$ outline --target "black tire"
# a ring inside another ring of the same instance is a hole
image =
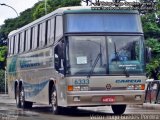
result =
[[[57,92],[55,86],[53,85],[51,93],[51,102],[53,114],[60,114],[62,110],[63,109],[59,106],[58,105],[57,96]]]
[[[17,84],[16,89],[16,94],[15,92],[16,96],[15,95],[16,98],[16,102],[17,108],[21,108],[20,95],[19,86]]]
[[[79,109],[78,108],[77,106],[72,106],[74,107],[70,107],[70,109],[75,110]]]
[[[33,102],[31,102],[25,101],[23,108],[32,108]]]
[[[19,93],[20,91],[20,96],[19,94],[21,108],[25,108],[25,98],[24,89],[21,85],[20,89]]]
[[[25,101],[25,94],[23,86],[19,87],[21,88],[18,87],[17,91],[18,89],[17,94],[18,96],[16,98],[17,107],[20,108],[31,108],[33,104],[32,102]]]
[[[126,109],[126,105],[112,105],[111,108],[112,106],[112,111],[113,111],[115,115],[122,115],[125,111]]]

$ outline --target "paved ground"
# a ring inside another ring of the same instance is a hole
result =
[[[33,104],[33,108],[28,110],[26,109],[24,110],[16,108],[15,101],[15,100],[9,98],[8,95],[0,95],[0,120],[89,120],[93,119],[94,120],[138,120],[136,119],[143,120],[160,120],[160,105],[153,105],[146,103],[148,104],[133,106],[128,106],[124,115],[118,116],[113,115],[113,112],[112,112],[110,107],[109,106],[99,107],[88,107],[78,108],[78,110],[73,110],[65,108],[63,113],[60,115],[53,115],[50,107],[49,106],[39,105],[38,104],[34,105]]]

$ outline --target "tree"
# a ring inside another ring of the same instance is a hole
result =
[[[0,92],[4,92],[5,90],[5,74],[4,70],[0,70]]]
[[[155,13],[150,13],[143,15],[142,18],[143,32],[144,30],[145,41],[146,45],[151,48],[152,52],[152,58],[150,62],[151,63],[147,63],[146,68],[147,74],[149,78],[154,78],[156,80],[160,79],[160,50],[160,23],[157,22],[155,15]],[[160,12],[160,11],[157,11],[158,17]]]
[[[5,46],[1,47],[0,48],[0,69],[5,69],[6,64],[7,52],[7,47]]]
[[[147,73],[150,78],[154,78],[156,80],[160,79],[160,75],[159,70],[160,72],[160,43],[157,39],[151,38],[150,38],[146,40],[146,45],[152,48],[152,61],[151,59],[150,63],[148,63],[146,67]]]
[[[59,7],[74,6],[79,6],[81,1],[82,0],[47,0],[47,7],[46,5],[47,9],[47,13],[49,13],[55,10],[56,9],[61,8]],[[33,16],[34,20],[39,18],[45,15],[45,4],[42,0],[37,6],[33,14]]]

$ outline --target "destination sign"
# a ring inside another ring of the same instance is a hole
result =
[[[105,2],[103,1],[101,2],[97,3],[99,2],[94,3],[94,6],[90,8],[93,10],[121,10],[119,9],[124,10],[141,10],[139,11],[148,10],[146,11],[151,10],[157,10],[158,8],[156,7],[157,3],[155,2]]]

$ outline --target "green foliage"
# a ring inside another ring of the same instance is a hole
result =
[[[147,74],[149,78],[153,78],[157,80],[160,80],[160,75],[159,71],[160,61],[159,63],[160,59],[159,58],[157,59],[152,59],[150,63],[148,64],[147,64],[146,68]]]
[[[0,92],[4,92],[5,90],[5,74],[4,70],[0,70]]]
[[[146,44],[148,46],[152,49],[152,56],[155,60],[156,57],[156,59],[159,58],[160,58],[160,43],[157,39],[151,38],[149,39],[147,39]]]
[[[5,46],[1,47],[0,48],[0,69],[5,69],[6,64],[7,52],[7,47]]]
[[[44,15],[45,15],[45,5],[42,1],[39,5],[38,4],[34,12],[33,13],[33,18],[35,19],[39,18]],[[47,7],[48,9],[48,4]]]
[[[159,79],[160,79],[160,21],[157,21],[156,18],[155,13],[149,13],[142,16],[142,18],[143,31],[144,31],[146,45],[151,48],[152,58],[150,62],[146,65],[146,69],[147,73],[150,78]],[[160,16],[160,9],[158,9],[156,12],[157,15]],[[158,0],[157,7],[158,8],[160,8],[160,0]]]
[[[46,7],[47,13],[49,13],[53,11],[58,8],[62,7],[71,6],[79,6],[81,1],[82,0],[47,0]],[[37,19],[45,15],[45,4],[43,1],[39,3],[39,4],[36,8],[33,14],[33,18],[36,19]]]
[[[159,66],[160,68],[160,43],[157,39],[151,38],[150,38],[146,40],[146,45],[150,47],[152,50],[152,60],[146,65],[146,69],[147,73],[150,78],[159,79],[160,79]]]
[[[5,62],[7,54],[7,47],[5,46],[1,47],[0,48],[0,62]]]
[[[153,14],[147,14],[144,16],[142,16],[142,20],[143,30],[145,34],[145,38],[148,38],[146,39],[151,38],[158,38],[160,35],[159,36],[160,30],[160,28],[156,22],[155,17],[156,16],[152,13]]]
[[[68,6],[80,6],[80,4],[81,0],[65,0],[63,1],[61,6],[63,7]]]

